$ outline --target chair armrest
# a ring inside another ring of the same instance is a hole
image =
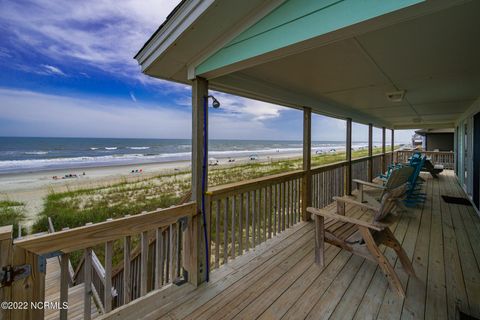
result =
[[[333,197],[333,200],[340,202],[351,204],[362,208],[370,210],[375,211],[375,212],[379,210],[379,208],[373,206],[366,203],[363,203],[349,198],[343,197]]]
[[[329,212],[325,210],[311,207],[308,207],[307,210],[309,213],[326,218],[328,218],[347,223],[355,224],[355,225],[368,228],[377,231],[381,231],[389,226],[387,224],[379,223],[371,223],[350,217],[345,216]]]
[[[357,179],[353,179],[352,181],[358,184],[360,184],[375,188],[382,189],[387,189],[382,185],[381,185],[374,183],[369,182]]]

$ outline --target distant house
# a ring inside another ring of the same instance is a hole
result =
[[[411,143],[413,148],[420,148],[424,149],[424,140],[422,136],[416,133],[412,136],[412,143]]]
[[[454,129],[424,129],[415,131],[415,136],[421,139],[422,143],[421,145],[424,150],[429,151],[454,151]]]

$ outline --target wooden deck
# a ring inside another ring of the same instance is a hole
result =
[[[322,269],[314,264],[313,223],[300,223],[211,273],[211,281],[195,289],[189,285],[167,288],[161,293],[151,292],[144,300],[122,307],[114,318],[175,319],[456,319],[458,310],[480,318],[480,220],[472,207],[445,203],[439,195],[464,196],[451,171],[445,171],[438,180],[422,174],[426,181],[424,188],[429,197],[424,205],[403,214],[391,228],[413,262],[418,279],[406,275],[392,251],[387,250],[385,254],[395,267],[406,290],[407,298],[401,299],[390,288],[381,270],[374,264],[338,248],[327,245],[326,266]],[[366,214],[363,212],[353,212],[358,217]]]

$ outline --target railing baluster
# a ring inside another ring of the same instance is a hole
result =
[[[246,232],[246,243],[245,241],[246,247],[246,251],[249,251],[250,245],[249,233],[250,227],[249,222],[250,224],[250,192],[246,192],[246,209],[245,207],[246,222],[245,226]]]
[[[254,191],[256,195],[256,222],[255,226],[256,230],[256,246],[258,246],[261,242],[261,233],[260,231],[262,218],[261,217],[261,198],[262,200],[261,193],[261,189],[259,189]]]
[[[182,236],[181,227],[181,223],[177,223],[175,224],[176,232],[176,259],[175,263],[176,267],[176,277],[177,279],[180,275],[181,269],[181,264],[182,262],[181,257],[182,253],[181,252]]]
[[[155,233],[156,239],[155,250],[156,248],[155,257],[155,289],[159,289],[163,284],[164,277],[163,272],[164,274],[164,263],[163,265],[164,257],[164,243],[163,232],[162,228],[157,228]]]
[[[166,250],[165,259],[166,259],[165,264],[165,283],[170,283],[171,279],[170,274],[170,263],[171,247],[171,243],[170,228],[168,227],[164,233],[165,237],[165,246]]]
[[[69,253],[62,254],[60,261],[61,272],[60,285],[60,306],[61,304],[60,313],[60,320],[64,320],[68,319],[68,309],[63,307],[64,304],[68,304],[68,298],[69,278],[70,274],[69,273],[69,255]]]
[[[282,182],[281,184],[282,196],[281,194],[282,200],[282,231],[286,230],[285,229],[286,223],[286,193],[285,182]]]
[[[124,239],[124,258],[123,281],[123,292],[124,294],[123,299],[123,303],[126,304],[130,302],[131,296],[131,270],[130,265],[131,265],[130,261],[131,249],[131,236],[126,236]]]
[[[270,184],[268,187],[268,238],[271,239],[272,235],[272,211],[273,207],[272,204],[273,203],[272,198],[272,187]]]
[[[239,223],[239,228],[238,226],[239,232],[238,240],[239,246],[239,255],[242,255],[243,253],[243,209],[244,195],[242,192],[239,197],[239,209],[238,213],[239,219],[238,217]]]
[[[280,203],[281,205],[280,188],[280,183],[276,184],[276,202],[277,204],[275,216],[276,222],[276,230],[275,234],[278,233],[280,233],[281,225],[281,208]]]
[[[293,217],[293,180],[290,180],[289,183],[289,226],[291,226],[294,224]]]
[[[231,224],[231,258],[234,259],[236,254],[235,251],[235,247],[236,223],[236,196],[234,196],[236,195],[232,196],[232,206],[231,211],[232,211],[231,215],[232,219]]]
[[[283,190],[283,194],[285,195],[285,199],[283,200],[285,203],[285,210],[284,208],[285,214],[285,229],[290,227],[290,200],[289,202],[290,197],[289,192],[290,194],[290,188],[289,183],[287,180],[285,183],[285,190]]]
[[[169,226],[170,232],[170,275],[171,283],[175,281],[177,277],[177,230],[176,223]]]
[[[228,206],[229,200],[228,196],[226,199],[225,197],[224,210],[224,222],[223,220],[224,228],[224,245],[223,249],[224,259],[223,263],[226,264],[228,261],[228,212],[229,204]]]
[[[148,233],[149,232],[145,231],[141,233],[141,258],[140,279],[140,296],[144,296],[147,292],[147,279],[148,274],[147,270],[148,260]]]
[[[301,196],[302,198],[301,192],[301,188],[302,180],[300,179],[298,179],[297,184],[297,222],[300,222],[301,220]]]
[[[219,268],[220,250],[220,200],[216,200],[216,224],[215,229],[216,227],[215,244],[215,268]]]
[[[213,241],[212,236],[212,210],[213,212],[212,205],[212,200],[209,196],[204,199],[207,201],[206,212],[208,213],[208,217],[207,221],[208,227],[207,231],[208,241],[209,263],[210,269],[213,264],[212,261],[212,245]],[[178,252],[177,263],[180,264],[181,262],[181,252],[181,247],[180,242],[179,243],[176,248],[179,248]],[[182,235],[181,229],[177,232],[178,236],[177,239],[180,241],[180,236]],[[182,228],[181,223],[177,223],[179,229],[180,229]],[[179,265],[178,270],[178,275],[180,275],[180,271],[181,267]]]
[[[90,247],[84,250],[84,319],[88,320],[91,319],[91,306],[92,284],[92,248]]]
[[[105,273],[105,277],[104,300],[104,306],[106,312],[110,312],[112,309],[112,269],[113,247],[113,241],[108,241],[105,245],[105,267],[104,265]]]
[[[256,246],[256,227],[256,213],[257,203],[256,190],[255,190],[251,193],[253,193],[252,206],[252,248],[255,248]]]
[[[263,188],[263,241],[266,241],[267,239],[267,188]]]

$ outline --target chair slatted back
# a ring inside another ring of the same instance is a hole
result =
[[[380,222],[386,218],[396,206],[396,201],[404,197],[407,189],[407,184],[405,181],[403,184],[392,189],[386,190],[381,197],[379,210],[376,212],[373,218],[373,222]]]
[[[402,166],[404,167],[400,167],[393,170],[392,171],[389,177],[384,186],[387,190],[394,189],[408,182],[409,178],[411,178],[411,177],[414,172],[414,168],[410,166]]]

